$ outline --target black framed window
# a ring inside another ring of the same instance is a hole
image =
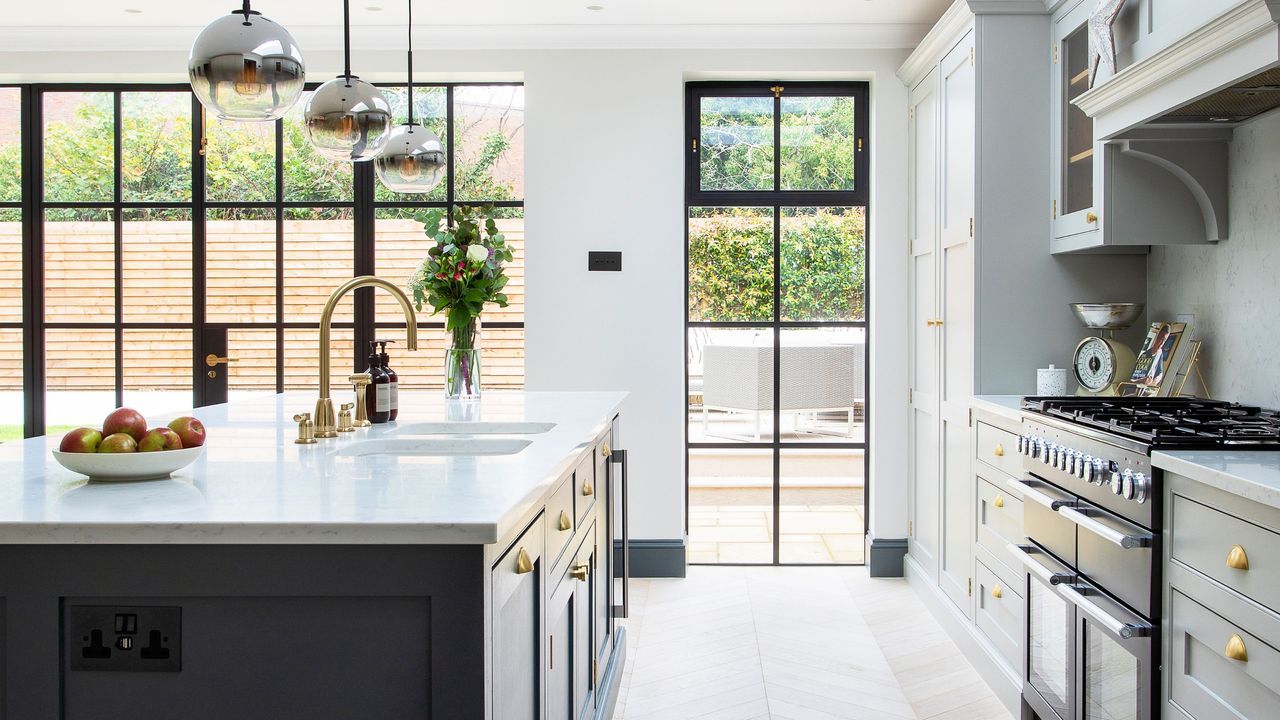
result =
[[[31,85],[0,87],[0,305],[0,389],[11,411],[0,419],[0,439],[53,432],[68,424],[88,422],[123,403],[151,412],[219,402],[239,392],[315,388],[318,365],[318,320],[331,289],[355,274],[383,273],[403,286],[426,251],[420,216],[429,209],[496,202],[517,257],[511,268],[514,303],[490,324],[494,350],[486,355],[486,385],[499,388],[523,385],[523,86],[512,83],[470,83],[415,87],[417,109],[449,149],[449,179],[425,197],[391,195],[377,183],[371,164],[332,163],[313,152],[302,119],[305,97],[283,119],[269,123],[232,123],[206,117],[186,85]],[[333,358],[349,357],[351,368],[362,369],[369,342],[386,330],[390,340],[403,336],[403,315],[384,312],[384,300],[363,289],[344,301],[335,317]],[[424,315],[418,321],[427,341],[426,353],[394,355],[405,387],[440,387],[443,319]],[[403,87],[388,86],[387,92],[401,115],[405,115]],[[233,364],[210,366],[207,355],[233,358]],[[346,378],[345,363],[335,362],[335,378]]]
[[[867,222],[870,148],[867,83],[757,83],[689,83],[686,88],[686,279],[687,489],[689,556],[693,563],[770,564],[861,564],[865,558],[867,358]]]

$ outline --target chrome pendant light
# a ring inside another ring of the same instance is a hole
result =
[[[203,29],[192,46],[188,66],[190,83],[194,92],[204,106],[221,118],[244,121],[269,121],[283,117],[303,93],[305,79],[305,63],[301,52],[291,34],[281,26],[251,9],[249,0],[244,0],[242,8],[215,20]]]
[[[379,89],[351,74],[349,0],[344,0],[344,73],[318,87],[308,100],[305,111],[305,122],[309,138],[318,153],[332,160],[345,161],[365,161],[373,159],[385,146],[392,123],[391,107]]]
[[[412,0],[408,0],[409,7],[408,80],[407,94],[408,102],[408,122],[393,129],[385,147],[375,161],[377,175],[385,186],[397,193],[427,193],[437,186],[443,178],[446,170],[446,152],[439,139],[430,129],[414,120],[412,40]]]

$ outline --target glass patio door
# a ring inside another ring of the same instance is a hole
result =
[[[867,125],[866,84],[752,83],[747,84],[695,83],[687,87],[688,134],[686,244],[687,284],[687,476],[689,561],[695,563],[762,564],[860,564],[864,562],[867,374],[866,271]]]

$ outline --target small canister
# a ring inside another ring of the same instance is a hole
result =
[[[1067,369],[1060,369],[1051,364],[1046,368],[1037,370],[1037,396],[1061,396],[1066,395]]]

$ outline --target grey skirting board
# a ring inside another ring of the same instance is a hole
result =
[[[904,538],[872,538],[870,549],[869,569],[871,577],[904,577],[903,559],[908,549],[908,540]]]
[[[638,578],[686,578],[686,542],[682,539],[631,539],[630,544],[630,576]],[[614,569],[621,568],[621,542],[616,539],[614,545],[615,558]]]

